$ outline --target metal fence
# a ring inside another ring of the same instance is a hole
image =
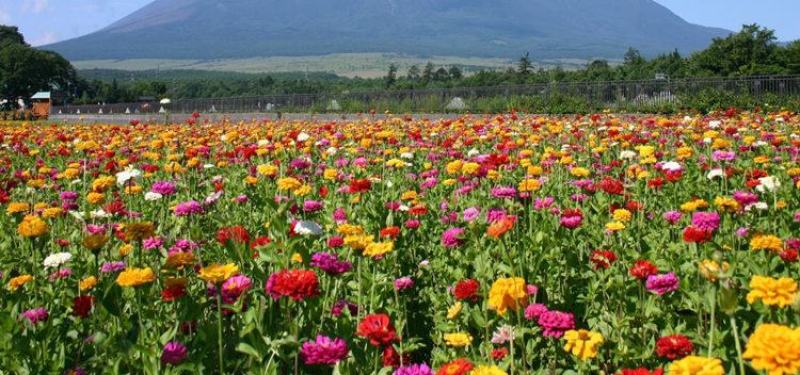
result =
[[[90,105],[69,105],[52,108],[52,114],[149,114],[167,111],[174,113],[239,113],[310,112],[314,113],[365,112],[370,110],[399,109],[406,112],[456,112],[480,107],[480,100],[519,98],[537,99],[543,101],[557,97],[576,98],[584,102],[604,108],[625,108],[630,110],[643,109],[666,104],[680,105],[682,99],[706,90],[734,95],[747,95],[755,98],[772,97],[800,97],[800,75],[790,76],[761,76],[737,78],[697,78],[669,80],[561,82],[534,84],[478,87],[466,87],[365,92],[354,92],[311,94],[274,95],[246,97],[178,99],[167,105],[162,105],[157,102],[125,103]]]

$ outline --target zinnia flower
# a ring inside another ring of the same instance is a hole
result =
[[[31,215],[26,215],[23,219],[19,225],[17,231],[20,236],[27,238],[32,238],[39,237],[44,235],[48,232],[49,228],[46,222],[37,216]]]
[[[397,368],[393,373],[393,375],[434,375],[433,371],[428,365],[423,363],[424,364],[414,364],[402,366]]]
[[[691,341],[684,335],[677,334],[659,338],[656,342],[655,352],[658,357],[674,360],[688,356],[693,352],[694,347]]]
[[[464,228],[459,228],[450,228],[445,231],[442,235],[441,240],[442,245],[447,248],[452,248],[457,247],[463,244],[463,240],[461,237],[464,232]]]
[[[457,282],[453,290],[454,297],[458,300],[464,300],[474,302],[480,298],[478,292],[480,287],[480,283],[476,280],[472,279],[468,279]]]
[[[673,362],[669,366],[668,374],[672,375],[724,375],[725,373],[721,360],[716,358],[693,356],[688,356],[684,358]]]
[[[545,337],[558,338],[562,337],[565,331],[575,329],[574,316],[572,313],[563,312],[554,310],[542,312],[537,321],[537,322],[543,329],[542,333]]]
[[[185,345],[177,341],[169,341],[164,347],[162,351],[161,358],[161,363],[164,364],[177,365],[184,361],[188,354],[188,351]]]
[[[119,274],[116,280],[117,284],[123,287],[136,287],[150,283],[156,280],[155,273],[148,267],[144,268],[129,268]]]
[[[224,265],[220,264],[212,264],[200,269],[198,276],[206,282],[214,284],[220,284],[234,275],[238,274],[239,270],[238,266],[232,263]]]
[[[315,271],[298,269],[296,270],[284,270],[273,273],[267,281],[265,288],[266,291],[272,298],[277,300],[283,296],[289,297],[294,300],[299,301],[319,295],[319,283]]]
[[[679,279],[674,273],[670,272],[669,273],[652,275],[647,278],[646,284],[646,288],[653,293],[660,295],[668,294],[677,290],[679,286]]]
[[[526,285],[523,278],[516,277],[514,278],[501,278],[495,281],[490,289],[489,298],[489,307],[497,312],[499,315],[504,316],[508,309],[516,310],[522,306],[527,300]]]
[[[475,367],[468,359],[464,358],[459,358],[442,365],[436,373],[436,375],[466,375]]]
[[[563,337],[567,342],[564,348],[565,350],[581,360],[590,359],[596,357],[598,348],[604,341],[603,336],[599,333],[582,329],[578,330],[570,330],[565,332]]]
[[[308,341],[303,344],[300,350],[300,355],[306,365],[334,365],[343,360],[348,356],[349,350],[346,341],[341,338],[332,338],[322,335],[318,335],[314,341]]]
[[[771,306],[786,307],[794,302],[797,289],[797,283],[792,279],[787,277],[783,277],[779,279],[763,276],[752,276],[749,286],[751,290],[746,297],[749,304],[753,304],[760,300],[764,305]]]
[[[445,343],[449,346],[456,347],[465,347],[471,345],[473,339],[471,335],[467,333],[461,332],[457,332],[455,333],[449,333],[444,335],[444,339]]]
[[[47,309],[43,307],[38,307],[40,308],[36,308],[24,311],[20,316],[27,319],[30,323],[34,325],[38,323],[43,322],[47,320],[49,316]]]
[[[796,374],[800,372],[800,329],[774,324],[760,324],[749,338],[742,358],[750,360],[753,368],[759,371],[765,371],[770,375]]]
[[[366,339],[374,346],[381,346],[390,344],[397,339],[395,328],[391,324],[389,316],[385,314],[371,314],[365,316],[358,325],[357,330],[357,335]]]

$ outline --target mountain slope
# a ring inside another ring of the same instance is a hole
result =
[[[516,57],[529,50],[534,58],[569,58],[620,57],[628,47],[633,46],[650,55],[676,49],[686,53],[706,47],[713,37],[727,35],[727,31],[690,24],[652,0],[295,0],[157,0],[103,30],[82,37],[43,47],[60,53],[73,60],[152,58],[189,59],[240,58],[263,56],[302,56],[357,52],[387,52],[420,55],[440,55],[490,57]]]

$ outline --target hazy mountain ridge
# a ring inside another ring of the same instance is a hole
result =
[[[516,57],[529,50],[534,58],[574,58],[619,57],[632,45],[648,56],[677,49],[684,53],[705,48],[713,37],[727,35],[728,31],[690,24],[652,0],[446,0],[157,0],[100,31],[85,36],[44,47],[61,53],[73,60],[150,58],[198,59],[242,58],[264,56],[305,56],[341,53],[382,52],[421,55],[495,57]]]

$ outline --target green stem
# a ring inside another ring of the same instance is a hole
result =
[[[732,332],[734,336],[734,341],[737,354],[737,361],[739,370],[739,374],[745,375],[745,369],[744,365],[739,337],[738,329],[735,317],[734,315],[730,315],[730,323],[732,328]]]
[[[217,335],[218,353],[218,362],[220,374],[225,374],[224,368],[223,349],[222,323],[222,307],[221,286],[218,286],[217,295],[217,329],[218,337]]]
[[[712,286],[711,306],[710,327],[707,357],[711,357],[712,356],[716,326],[715,316],[716,310],[716,286]]]

